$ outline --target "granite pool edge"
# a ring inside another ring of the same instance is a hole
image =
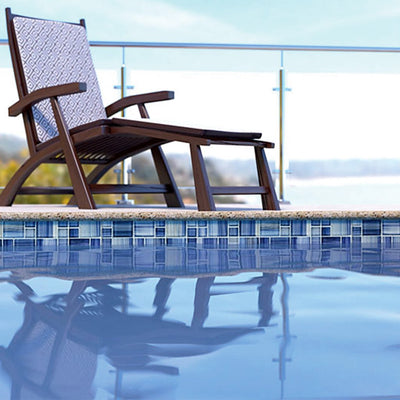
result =
[[[104,210],[100,209],[92,210],[67,209],[63,210],[59,209],[55,210],[25,210],[10,208],[12,209],[0,210],[0,220],[253,220],[276,219],[400,219],[400,210],[351,210],[295,211],[257,211],[253,210],[237,211],[216,211],[210,212],[206,211],[184,210],[171,210],[111,209]]]

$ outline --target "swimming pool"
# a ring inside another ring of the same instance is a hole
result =
[[[0,221],[0,279],[0,311],[3,317],[0,329],[0,398],[25,399],[61,398],[66,399],[248,399],[395,398],[400,395],[400,384],[398,380],[400,311],[400,219],[352,218],[347,219],[314,218],[308,219],[222,220],[144,220],[78,220]]]

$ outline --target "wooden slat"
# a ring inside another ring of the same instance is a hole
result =
[[[101,184],[92,184],[88,186],[90,186],[92,193],[97,194],[105,194],[110,193],[121,194],[126,193],[137,194],[156,193],[160,193],[162,194],[171,192],[171,188],[167,185],[157,184],[139,184],[123,185]]]
[[[212,186],[211,191],[213,195],[229,195],[236,194],[240,195],[261,194],[267,194],[268,192],[266,188],[265,187],[257,186]]]
[[[167,185],[156,184],[152,185],[140,184],[125,185],[101,184],[91,184],[89,186],[93,194],[118,194],[129,193],[134,194],[157,193],[163,194],[171,192],[171,188]],[[74,194],[73,187],[38,187],[24,186],[18,191],[17,195],[35,195],[39,194],[70,195]]]

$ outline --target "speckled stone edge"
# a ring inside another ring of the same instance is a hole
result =
[[[0,211],[0,220],[253,220],[276,219],[384,219],[400,219],[400,210],[392,211],[345,211],[330,210],[318,211],[256,211],[252,210],[238,211],[224,211],[202,212],[191,210],[161,210],[125,209],[90,210],[68,209],[63,210],[59,209],[53,210],[30,210],[14,208],[6,209],[2,208]]]

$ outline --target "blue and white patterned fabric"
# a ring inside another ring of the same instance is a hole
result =
[[[85,28],[81,25],[52,21],[33,19],[21,17],[15,17],[13,21],[24,74],[29,94],[35,90],[51,86],[75,82],[85,82],[87,86],[87,91],[83,93],[60,97],[59,101],[68,129],[100,119],[106,118],[104,107],[97,78],[91,56]],[[45,100],[32,107],[39,141],[44,142],[58,135],[55,121],[49,99]]]

